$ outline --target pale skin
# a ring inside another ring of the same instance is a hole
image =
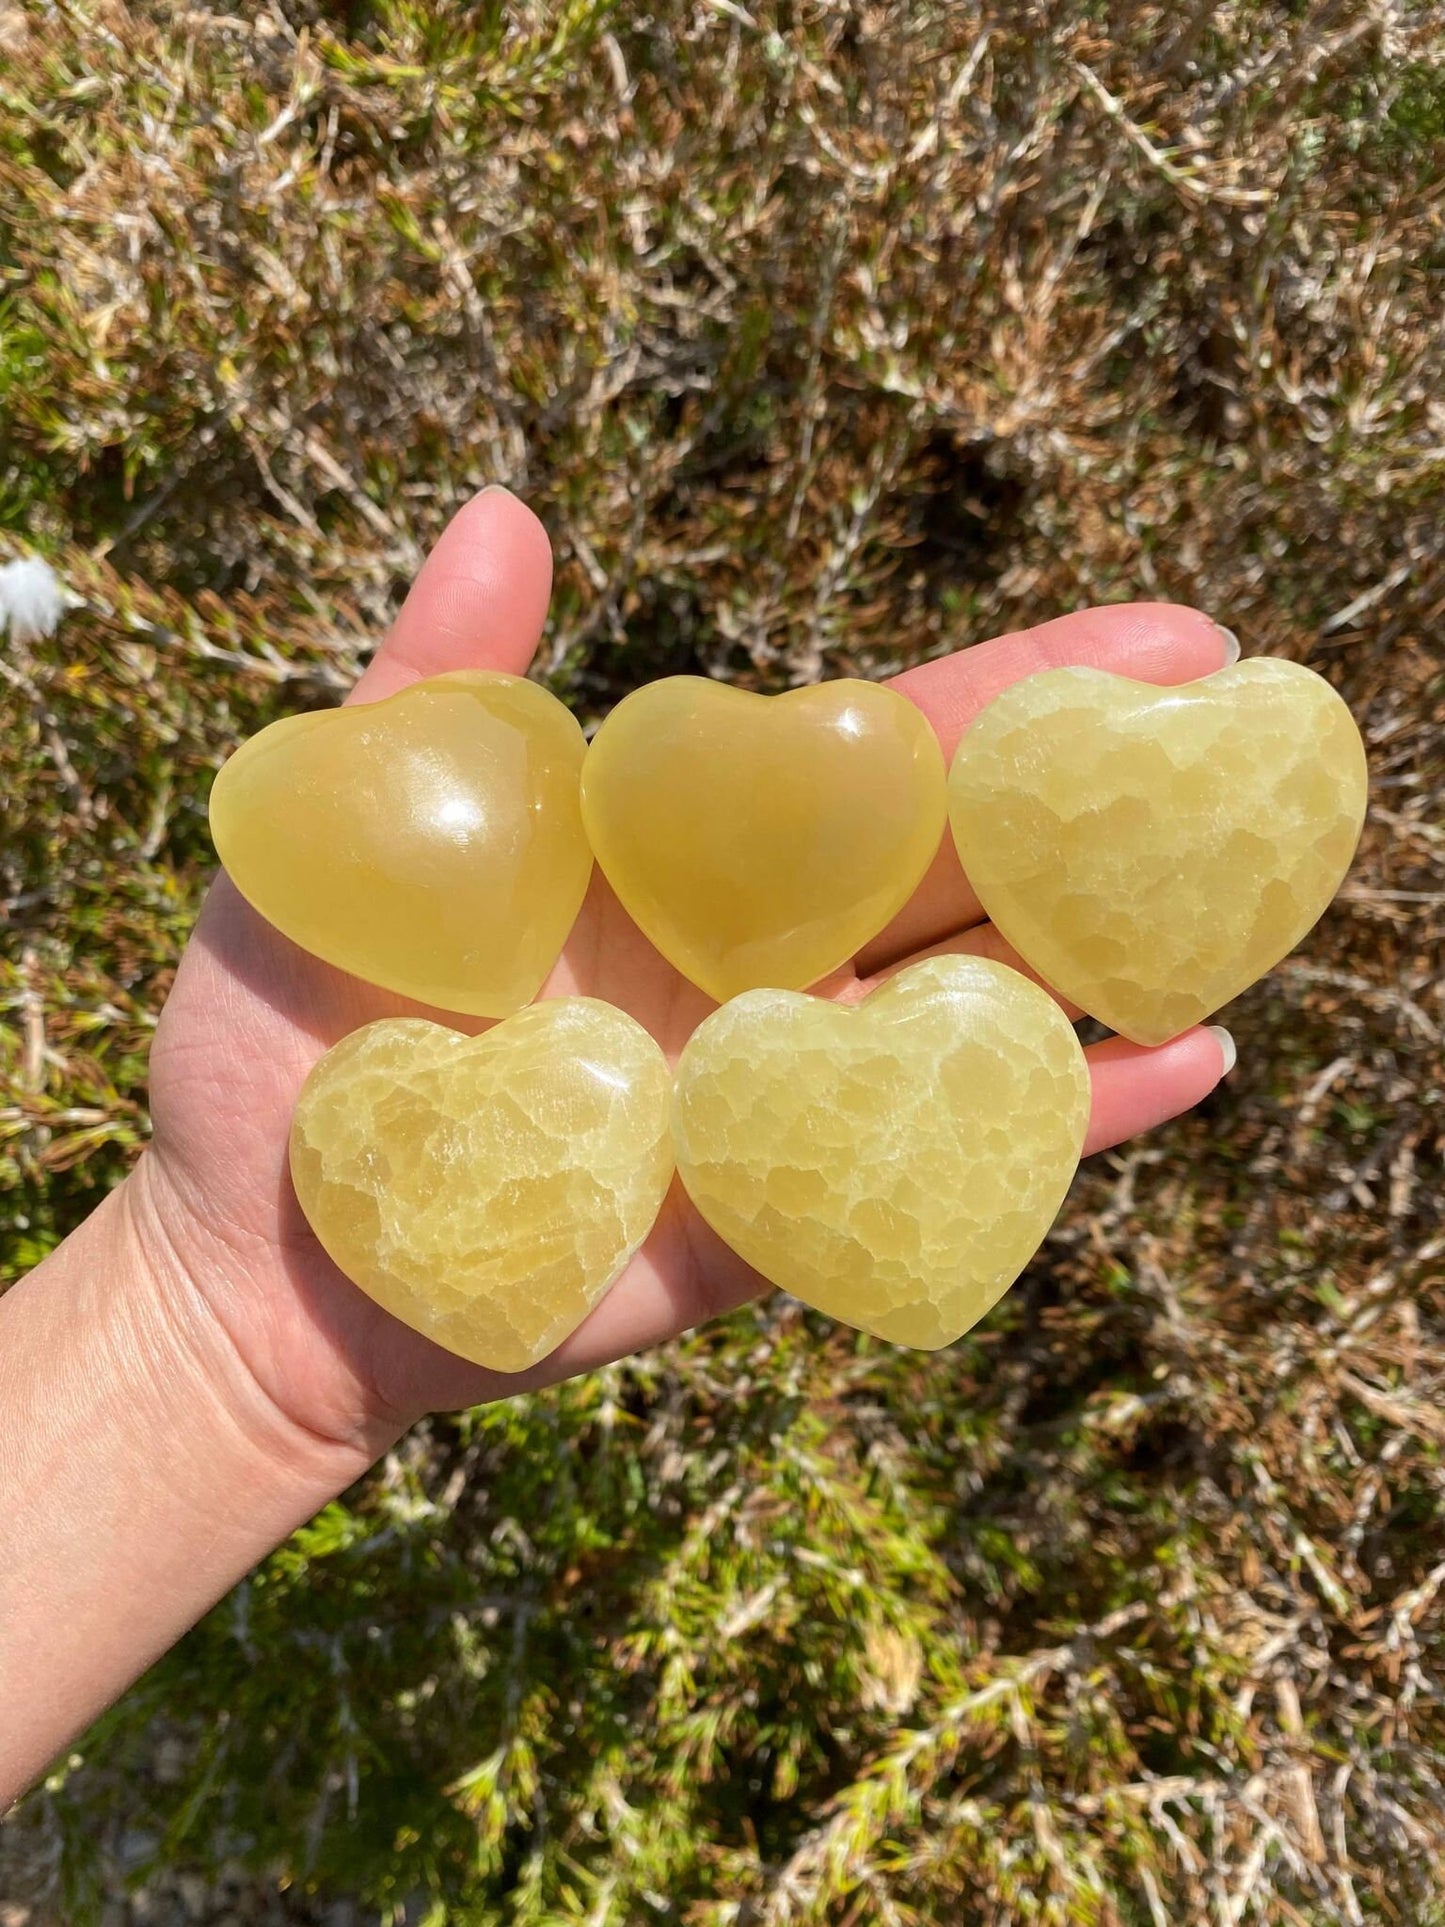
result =
[[[650,1240],[588,1321],[544,1363],[518,1378],[491,1373],[448,1354],[372,1305],[326,1258],[298,1212],[285,1167],[290,1114],[304,1076],[326,1048],[365,1021],[418,1010],[300,952],[253,913],[222,876],[209,895],[163,1016],[150,1061],[154,1144],[108,1201],[0,1306],[0,1809],[258,1559],[357,1477],[420,1416],[530,1390],[664,1341],[766,1289],[702,1224],[676,1188]],[[551,552],[539,521],[509,493],[491,489],[469,503],[446,530],[351,700],[384,698],[417,678],[469,666],[524,673],[542,632],[551,586]],[[907,672],[894,682],[933,723],[946,756],[973,715],[1004,686],[1040,668],[1083,662],[1161,684],[1188,681],[1216,670],[1233,654],[1227,634],[1199,612],[1170,605],[1127,605],[1082,612]],[[543,996],[581,993],[617,1004],[642,1022],[673,1057],[712,1004],[659,957],[598,878]],[[1113,1040],[1089,1051],[1094,1098],[1087,1150],[1100,1151],[1187,1109],[1212,1090],[1227,1066],[1220,1034],[1198,1029],[1154,1051]],[[940,949],[1017,960],[990,927],[948,847],[904,913],[824,989],[851,1001],[900,965]]]

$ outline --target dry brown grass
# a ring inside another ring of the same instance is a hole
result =
[[[1442,202],[1445,19],[1430,5],[784,4],[280,5],[249,15],[71,0],[0,14],[0,532],[51,555],[79,602],[53,644],[3,648],[0,750],[9,1011],[0,1127],[11,1274],[75,1221],[144,1139],[144,1044],[209,864],[203,793],[219,757],[277,709],[335,695],[455,502],[493,478],[527,492],[555,536],[560,579],[543,672],[587,719],[646,676],[694,668],[763,686],[904,664],[1093,600],[1176,596],[1331,677],[1361,719],[1375,776],[1365,847],[1341,901],[1301,954],[1232,1011],[1240,1068],[1201,1114],[1088,1170],[1045,1257],[986,1328],[937,1360],[886,1354],[776,1303],[569,1392],[430,1428],[235,1596],[8,1827],[20,1919],[261,1918],[593,1923],[1440,1922],[1443,1913],[1445,1266],[1441,1221],[1442,904]]]

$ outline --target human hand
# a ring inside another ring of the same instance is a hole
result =
[[[130,1182],[135,1217],[213,1330],[220,1351],[294,1428],[374,1455],[424,1410],[466,1405],[551,1381],[660,1341],[742,1302],[765,1287],[702,1223],[677,1184],[649,1241],[586,1323],[540,1366],[515,1377],[489,1372],[448,1353],[386,1314],[337,1270],[307,1227],[286,1171],[290,1116],[301,1085],[318,1056],[355,1027],[384,1016],[425,1014],[461,1030],[484,1024],[418,1006],[343,974],[292,945],[249,908],[223,874],[209,896],[163,1015],[150,1062],[155,1143]],[[448,527],[351,700],[387,697],[414,679],[466,667],[524,673],[538,644],[550,591],[552,557],[540,522],[506,491],[490,490],[471,502]],[[972,716],[1008,683],[1041,668],[1083,662],[1161,684],[1190,680],[1220,667],[1230,652],[1224,632],[1200,613],[1170,605],[1127,605],[1082,612],[907,672],[893,682],[933,723],[947,757]],[[713,1003],[653,950],[598,874],[543,997],[580,993],[612,1003],[641,1021],[673,1059]],[[1198,1029],[1154,1051],[1112,1039],[1088,1052],[1095,1096],[1087,1150],[1096,1151],[1187,1109],[1210,1090],[1226,1068],[1219,1038]],[[826,994],[852,1001],[895,968],[938,950],[983,954],[1023,967],[986,920],[946,839],[932,870],[901,916],[825,987]]]
[[[676,1186],[647,1245],[584,1325],[545,1362],[517,1378],[487,1372],[441,1349],[387,1315],[333,1267],[302,1218],[287,1175],[293,1101],[316,1058],[357,1025],[417,1008],[331,968],[291,945],[248,907],[223,875],[212,890],[180,969],[151,1053],[154,1143],[125,1183],[0,1305],[0,1458],[0,1807],[267,1550],[364,1471],[416,1416],[535,1386],[662,1340],[745,1299],[763,1285],[707,1230]],[[545,619],[552,563],[542,526],[517,500],[498,490],[472,501],[447,529],[355,695],[382,698],[414,679],[466,666],[525,671]],[[1221,666],[1229,647],[1216,625],[1189,609],[1147,605],[1088,611],[906,673],[894,683],[931,719],[947,755],[970,718],[1003,686],[1038,668],[1087,662],[1156,682],[1192,680]],[[711,1005],[642,938],[598,876],[544,995],[586,993],[627,1009],[674,1055]],[[1219,1038],[1196,1030],[1153,1052],[1115,1039],[1090,1052],[1094,1099],[1088,1148],[1100,1149],[1188,1107],[1215,1085],[1225,1066]],[[948,844],[903,914],[824,989],[846,999],[928,949],[969,951],[1017,962],[986,923]]]

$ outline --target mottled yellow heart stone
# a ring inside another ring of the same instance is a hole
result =
[[[578,723],[555,697],[522,677],[464,670],[417,683],[387,700],[279,720],[243,745],[216,776],[210,803],[212,836],[226,870],[249,903],[294,942],[353,975],[440,1008],[493,1017],[508,1015],[533,998],[559,954],[585,894],[592,863],[580,817],[579,778],[586,745]]]
[[[289,1158],[297,1197],[320,1242],[343,1272],[389,1312],[452,1351],[499,1372],[519,1372],[547,1355],[581,1323],[649,1233],[672,1178],[668,1067],[656,1043],[634,1020],[598,1000],[568,998],[536,1004],[475,1039],[417,1019],[382,1020],[350,1034],[319,1060],[304,1086],[294,1117]]]
[[[1015,684],[980,713],[959,746],[950,776],[950,814],[962,865],[990,918],[1029,964],[1062,994],[1116,1031],[1141,1044],[1160,1044],[1209,1016],[1268,970],[1296,945],[1328,905],[1352,861],[1366,806],[1367,769],[1360,734],[1344,702],[1320,676],[1287,661],[1258,659],[1177,688],[1158,688],[1085,667],[1050,670]]]
[[[1064,1198],[1081,1152],[1091,1103],[1087,1066],[1072,1027],[1048,993],[1003,965],[969,957],[940,957],[909,967],[854,1008],[789,992],[762,989],[737,998],[704,1021],[682,1052],[674,1082],[674,1128],[679,1172],[699,1212],[727,1243],[768,1280],[832,1316],[894,1342],[935,1350],[961,1335],[997,1302],[1036,1250]]]
[[[677,969],[719,1001],[756,986],[806,987],[844,963],[904,906],[935,854],[946,822],[946,777],[936,737],[921,713],[895,691],[848,679],[767,698],[700,678],[674,677],[643,687],[617,706],[594,738],[582,775],[583,818],[598,863],[632,919]]]

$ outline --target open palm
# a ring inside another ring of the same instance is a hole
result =
[[[754,1295],[763,1284],[706,1229],[676,1185],[649,1241],[586,1323],[544,1363],[517,1378],[487,1371],[447,1353],[379,1309],[336,1270],[301,1217],[286,1171],[291,1112],[302,1082],[319,1055],[359,1024],[421,1009],[304,954],[265,923],[221,876],[208,898],[164,1014],[150,1062],[155,1143],[139,1174],[149,1234],[160,1239],[247,1371],[288,1420],[320,1436],[378,1449],[422,1411],[465,1405],[563,1377],[668,1337]],[[457,514],[420,574],[395,627],[355,690],[354,699],[380,699],[417,678],[469,666],[523,673],[540,637],[551,586],[550,546],[538,520],[507,492],[490,489]],[[975,713],[1008,683],[1041,668],[1083,662],[1162,684],[1190,680],[1222,666],[1225,634],[1198,612],[1168,605],[1129,605],[1083,612],[907,672],[894,682],[932,721],[947,755]],[[635,927],[597,874],[580,917],[542,995],[589,994],[630,1012],[673,1058],[713,1003],[676,973]],[[1218,1039],[1198,1029],[1152,1052],[1114,1039],[1089,1051],[1095,1096],[1087,1149],[1096,1151],[1187,1109],[1216,1084],[1224,1066]],[[855,999],[878,977],[930,950],[966,951],[1018,962],[988,923],[947,846],[908,907],[826,990]],[[484,1027],[445,1012],[420,1012],[465,1030]]]

